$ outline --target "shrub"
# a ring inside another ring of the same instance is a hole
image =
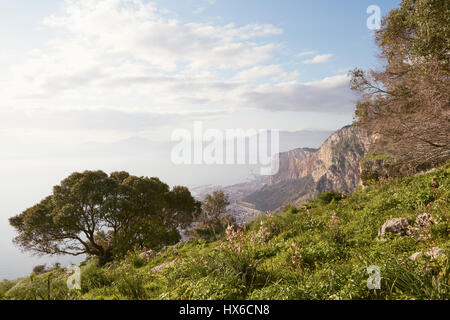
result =
[[[81,272],[81,283],[82,293],[86,293],[90,291],[98,288],[102,288],[111,285],[113,281],[111,276],[108,275],[106,270],[100,267],[99,264],[98,259],[91,259],[86,262],[85,266],[82,267]]]
[[[4,298],[7,291],[11,289],[18,281],[19,280],[13,281],[5,279],[1,281],[0,282],[0,299]]]
[[[338,192],[331,190],[329,191],[325,191],[318,195],[318,197],[317,197],[320,202],[324,204],[328,204],[332,202],[333,201],[340,201],[342,198],[342,194]]]
[[[134,300],[141,300],[147,298],[146,291],[144,286],[145,282],[144,280],[144,276],[140,274],[128,271],[120,274],[119,278],[112,284],[117,290],[120,295],[119,298],[122,298]]]
[[[147,263],[147,261],[145,257],[142,257],[138,254],[136,253],[132,255],[130,259],[131,261],[132,266],[135,268],[140,268],[146,265]]]
[[[5,297],[9,299],[20,300],[58,300],[67,299],[70,297],[66,282],[67,276],[60,270],[56,271],[53,271],[38,275],[33,273],[29,276],[18,281],[11,289],[6,292]]]
[[[299,209],[292,205],[288,205],[283,207],[283,212],[285,212],[293,214],[297,214],[299,211]]]
[[[37,275],[47,272],[47,271],[45,263],[44,265],[38,265],[33,268],[33,272]]]

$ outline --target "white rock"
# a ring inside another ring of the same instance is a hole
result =
[[[443,255],[442,250],[440,247],[433,247],[426,251],[425,255],[430,257],[431,259],[435,259],[440,256]],[[409,259],[414,261],[421,256],[425,254],[422,252],[417,252],[415,253],[409,257]]]
[[[443,253],[442,254],[442,249],[439,247],[434,247],[430,249],[429,249],[426,254],[432,258],[433,259],[434,259],[442,255]]]
[[[144,258],[148,259],[157,255],[157,253],[156,252],[152,250],[148,250],[148,251],[143,252],[138,255],[142,258]]]
[[[387,233],[391,233],[402,236],[407,235],[409,227],[409,223],[407,218],[394,218],[385,222],[380,228],[377,235],[381,236]]]
[[[426,227],[436,223],[432,218],[430,213],[423,213],[419,215],[418,215],[416,219],[416,221],[417,225],[423,228],[424,227]]]
[[[163,263],[162,264],[155,267],[150,270],[150,272],[157,273],[158,273],[165,269],[178,263],[179,261],[176,259],[171,261]]]
[[[417,252],[413,254],[409,257],[410,260],[415,261],[419,256],[423,255],[423,252]]]

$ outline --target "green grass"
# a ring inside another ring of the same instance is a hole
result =
[[[450,229],[449,219],[450,163],[445,166],[428,174],[393,180],[357,190],[347,198],[331,197],[331,201],[315,200],[300,208],[287,207],[284,213],[262,217],[248,224],[245,229],[229,230],[222,240],[211,243],[200,240],[195,240],[173,246],[148,261],[138,257],[138,252],[131,253],[126,259],[99,267],[95,259],[91,259],[82,265],[82,290],[68,292],[65,283],[68,276],[60,269],[10,282],[0,282],[0,298],[13,299],[289,299],[450,299],[449,237]],[[417,215],[428,211],[438,223],[418,238],[394,236],[388,241],[377,241],[377,230],[386,220],[397,217],[407,217],[413,226]],[[380,290],[368,290],[367,285],[367,267],[372,265],[379,266],[382,278]],[[437,245],[445,251],[443,255],[433,260],[425,255],[413,262],[407,258],[416,252],[423,251]],[[163,264],[167,267],[157,272],[151,270]]]

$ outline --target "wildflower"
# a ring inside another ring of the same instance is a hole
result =
[[[230,248],[234,249],[239,252],[241,251],[241,246],[244,239],[244,234],[241,229],[234,230],[236,229],[233,226],[229,225],[226,230],[225,232],[225,236],[227,243],[226,247],[227,246]]]
[[[208,264],[206,260],[202,255],[200,258],[200,260],[201,262],[206,269],[210,269],[208,267]]]
[[[265,244],[268,239],[270,235],[270,233],[266,226],[265,227],[264,221],[261,220],[260,225],[260,227],[257,235],[258,241],[261,244]]]
[[[339,218],[336,213],[337,212],[334,212],[331,217],[330,222],[330,226],[335,227],[339,226]]]
[[[291,246],[292,248],[292,252],[291,261],[294,267],[300,272],[301,270],[301,266],[300,266],[302,258],[302,256],[300,253],[300,251],[298,245],[294,242],[293,241]]]

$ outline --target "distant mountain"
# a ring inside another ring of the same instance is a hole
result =
[[[299,205],[317,196],[320,192],[328,190],[345,190],[352,192],[360,183],[360,161],[367,152],[369,147],[373,141],[372,137],[365,132],[353,126],[347,126],[330,135],[319,149],[307,148],[297,148],[293,150],[280,153],[280,166],[277,174],[269,177],[259,176],[249,182],[223,187],[211,185],[193,190],[199,200],[207,194],[217,189],[221,189],[228,193],[232,203],[227,211],[234,215],[238,221],[245,221],[264,212],[278,210],[283,206],[289,204]]]
[[[331,135],[318,150],[302,148],[280,154],[280,168],[277,174],[268,178],[266,184],[258,190],[242,198],[241,200],[253,204],[257,210],[265,211],[275,210],[286,204],[298,205],[317,196],[320,192],[328,190],[346,190],[352,192],[360,183],[360,160],[367,152],[373,138],[363,131],[353,126],[346,126]]]
[[[280,152],[285,152],[299,148],[319,148],[323,143],[334,131],[330,130],[317,131],[309,130],[303,130],[299,131],[280,131]]]
[[[219,189],[223,190],[229,194],[231,204],[228,208],[228,213],[232,214],[238,222],[242,222],[247,221],[263,213],[263,208],[268,207],[261,201],[246,201],[247,197],[259,190],[268,184],[271,177],[254,175],[246,182],[240,183],[227,186],[223,186],[211,184],[190,188],[192,192],[197,199],[202,200],[208,194]],[[319,149],[311,149],[320,146],[332,133],[332,131],[311,131],[306,130],[292,132],[280,131],[280,146],[281,156],[287,152],[303,152],[298,150],[305,150],[304,152],[314,152]],[[269,203],[272,201],[277,202],[276,198],[272,200],[269,196],[264,200]],[[299,187],[287,189],[295,190],[296,196]],[[275,192],[274,197],[279,199],[278,192]],[[297,149],[299,146],[308,147]],[[299,184],[298,182],[293,184]]]
[[[227,209],[227,213],[232,214],[235,218],[237,222],[244,222],[263,213],[262,211],[258,210],[254,204],[242,202],[242,199],[255,191],[260,189],[267,183],[268,177],[264,176],[257,176],[252,180],[248,182],[223,187],[221,186],[208,185],[190,189],[195,198],[202,201],[208,193],[209,194],[217,190],[224,190],[229,195],[230,205]]]

